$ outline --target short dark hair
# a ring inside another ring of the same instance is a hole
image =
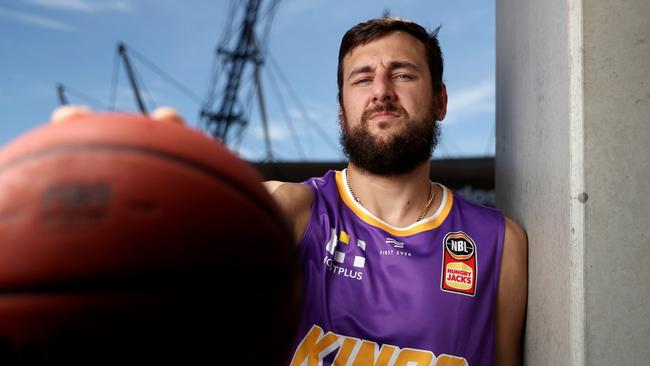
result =
[[[440,27],[435,28],[432,32],[428,32],[425,28],[411,21],[399,17],[389,16],[370,20],[358,24],[347,31],[342,39],[339,51],[337,75],[338,89],[338,100],[342,106],[343,62],[343,58],[355,48],[361,45],[365,45],[390,33],[398,31],[403,31],[411,35],[424,45],[428,64],[432,82],[432,87],[435,96],[441,92],[443,68],[443,58],[437,37]]]

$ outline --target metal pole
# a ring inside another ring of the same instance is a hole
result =
[[[65,90],[63,85],[61,84],[57,84],[57,92],[59,100],[61,105],[65,105],[69,104],[67,99],[65,96]]]
[[[268,161],[272,161],[273,159],[270,136],[266,111],[263,91],[260,74],[260,63],[256,63],[255,68],[255,78],[260,112],[264,133],[265,142],[266,146],[267,158]]]
[[[127,55],[126,52],[126,48],[123,43],[119,43],[118,47],[118,51],[124,62],[128,77],[136,99],[136,101],[141,112],[146,115],[147,111],[144,103],[141,97],[137,84],[134,73]]]

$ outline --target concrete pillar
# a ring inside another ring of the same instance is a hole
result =
[[[497,73],[496,77],[497,113],[496,183],[497,205],[524,227],[529,237],[529,292],[524,357],[526,365],[647,365],[650,360],[650,0],[497,0]]]

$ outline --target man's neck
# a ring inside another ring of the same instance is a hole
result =
[[[414,223],[423,215],[430,193],[434,193],[434,198],[427,211],[425,217],[429,215],[436,210],[440,203],[440,188],[430,184],[429,176],[430,172],[430,163],[427,161],[412,171],[403,175],[391,176],[374,175],[357,167],[352,163],[348,163],[347,178],[351,189],[359,200],[362,206],[387,223],[397,227],[405,227]]]

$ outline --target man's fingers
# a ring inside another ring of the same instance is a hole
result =
[[[92,112],[89,106],[71,105],[65,105],[57,108],[52,112],[51,117],[51,123],[56,124],[62,123],[66,120],[76,117],[91,114]]]
[[[185,124],[184,120],[176,110],[170,107],[159,107],[152,111],[149,117],[157,121],[176,123],[181,125]]]
[[[54,124],[58,124],[77,117],[92,114],[91,108],[87,106],[73,105],[65,105],[57,108],[52,112],[51,121]],[[185,123],[183,119],[177,111],[169,107],[159,107],[151,112],[149,116],[152,120],[168,123],[174,123],[184,125]]]

